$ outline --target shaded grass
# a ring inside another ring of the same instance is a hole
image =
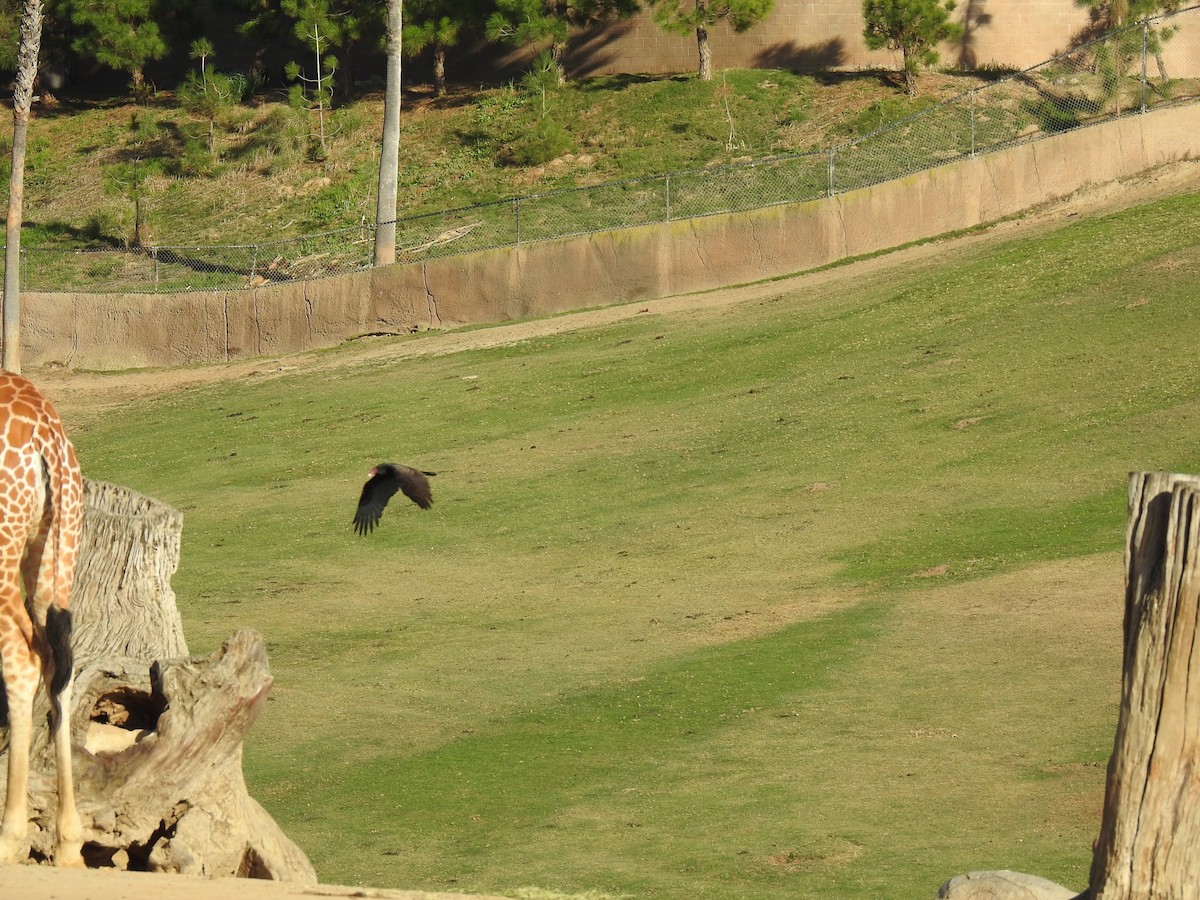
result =
[[[770,889],[780,878],[767,867],[738,865],[734,847],[705,862],[721,831],[743,831],[738,839],[754,846],[753,828],[735,827],[726,816],[744,815],[760,806],[742,768],[750,761],[731,748],[713,755],[713,742],[737,730],[741,721],[790,715],[791,708],[850,662],[852,647],[878,630],[879,608],[863,606],[778,633],[684,656],[653,667],[636,678],[598,685],[473,728],[434,751],[412,755],[379,752],[355,770],[354,777],[372,785],[379,806],[394,811],[371,830],[365,851],[409,860],[416,882],[479,887],[502,875],[496,860],[525,867],[523,877],[564,890],[605,889],[648,895],[670,894],[681,864],[702,878],[720,874],[720,881],[703,895],[724,896],[755,887]],[[320,832],[352,833],[359,810],[338,782],[319,783],[290,812],[297,821],[320,810]],[[315,773],[338,764],[341,753],[327,745],[304,755]],[[708,793],[729,783],[744,784],[749,794],[726,795],[716,810]],[[671,830],[701,801],[709,822]],[[568,859],[567,872],[584,866],[587,876],[564,877],[557,867]],[[647,854],[647,832],[654,833],[655,853]]]
[[[174,582],[193,649],[210,650],[235,627],[254,626],[267,636],[277,688],[246,749],[251,788],[306,849],[327,881],[512,892],[521,887],[657,896],[931,897],[941,880],[966,869],[1008,866],[1083,885],[1113,725],[1119,660],[1119,579],[1103,593],[1124,532],[1124,478],[1130,469],[1196,470],[1200,377],[1195,361],[1198,196],[1188,196],[1009,242],[722,309],[648,317],[506,347],[418,359],[365,361],[343,348],[345,366],[204,386],[81,423],[74,433],[88,475],[131,485],[185,510],[184,560]],[[387,457],[438,471],[430,514],[394,502],[370,540],[355,539],[348,526],[367,467]],[[1077,589],[1069,560],[1089,555]]]

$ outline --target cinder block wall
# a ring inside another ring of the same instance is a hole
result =
[[[776,0],[773,11],[763,23],[740,35],[722,23],[710,32],[716,68],[774,67],[805,71],[836,69],[900,68],[899,53],[867,50],[863,38],[862,0]],[[971,68],[993,64],[1021,69],[1035,65],[1076,44],[1090,24],[1090,13],[1071,0],[961,0],[952,17],[967,29],[963,40],[940,47],[941,64]],[[695,37],[667,33],[655,24],[646,10],[632,19],[582,33],[573,43],[567,66],[575,77],[600,74],[689,72],[698,66]]]

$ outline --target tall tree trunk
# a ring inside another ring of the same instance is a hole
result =
[[[1126,555],[1126,591],[1122,699],[1113,755],[1109,762],[1102,825],[1094,851],[1089,890],[1082,896],[1095,900],[1138,900],[1151,897],[1194,897],[1200,880],[1200,818],[1196,814],[1195,798],[1200,794],[1200,705],[1196,700],[1196,687],[1200,682],[1200,477],[1189,475],[1133,473],[1130,480]]]
[[[433,71],[435,83],[435,96],[439,97],[443,97],[447,94],[446,71],[446,47],[440,43],[434,46],[433,57]]]
[[[377,266],[387,265],[395,262],[398,175],[398,155],[400,134],[402,22],[402,0],[388,0],[386,29],[387,41],[386,87],[377,197],[376,227],[373,263]]]
[[[27,146],[27,135],[34,82],[37,74],[42,25],[42,0],[26,0],[21,21],[17,72],[14,91],[14,124],[8,212],[7,216],[2,325],[2,368],[20,373],[20,234],[23,217],[24,175]]]
[[[140,66],[136,66],[131,71],[131,86],[133,95],[136,102],[143,103],[148,100],[149,92],[145,82],[144,69]]]
[[[567,80],[565,65],[565,60],[568,44],[564,41],[555,41],[551,47],[551,56],[554,63],[556,80],[557,84],[561,86],[566,84]]]
[[[917,93],[917,65],[916,61],[910,58],[910,54],[908,48],[902,48],[902,72],[906,94],[911,97],[915,97]]]
[[[701,81],[711,81],[713,77],[712,51],[709,41],[708,30],[703,26],[697,26],[696,32],[699,60],[698,76]]]

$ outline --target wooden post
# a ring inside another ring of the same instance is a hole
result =
[[[1109,763],[1101,831],[1095,847],[1087,897],[1093,900],[1144,900],[1200,896],[1200,476],[1136,472],[1130,476],[1126,554],[1126,596],[1121,707],[1112,756]]]

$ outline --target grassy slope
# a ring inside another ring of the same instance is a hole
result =
[[[401,216],[533,193],[829,146],[982,83],[970,76],[928,75],[921,98],[909,100],[874,74],[835,77],[825,82],[783,71],[740,69],[707,84],[690,77],[605,77],[571,84],[549,97],[550,114],[570,135],[568,150],[545,166],[504,165],[507,151],[534,127],[541,113],[541,98],[513,86],[459,89],[442,101],[419,89],[408,92],[403,109],[399,183]],[[208,132],[165,92],[143,108],[119,102],[79,102],[35,110],[26,180],[26,246],[52,244],[108,246],[133,236],[133,165],[145,180],[141,189],[143,212],[153,243],[249,244],[373,222],[383,98],[371,95],[332,113],[327,148],[315,158],[308,139],[314,125],[269,94],[223,116],[214,161],[189,132]],[[0,143],[9,141],[11,125],[0,120]],[[0,190],[6,190],[6,170],[0,172]]]
[[[85,425],[74,432],[88,474],[142,489],[186,510],[185,543],[176,586],[193,649],[209,650],[236,627],[255,626],[267,636],[278,686],[246,750],[250,786],[331,882],[512,892],[523,885],[659,897],[930,897],[942,879],[972,868],[1023,868],[1079,887],[1085,880],[1115,716],[1125,472],[1132,469],[1196,470],[1200,379],[1195,358],[1198,196],[1172,200],[831,288],[795,289],[747,307],[635,320],[504,348],[394,363],[357,361],[347,349],[343,368],[195,388]],[[348,523],[366,467],[384,457],[437,469],[433,512],[392,504],[378,533],[358,540]],[[1077,577],[1112,586],[1103,596],[1073,587]]]

